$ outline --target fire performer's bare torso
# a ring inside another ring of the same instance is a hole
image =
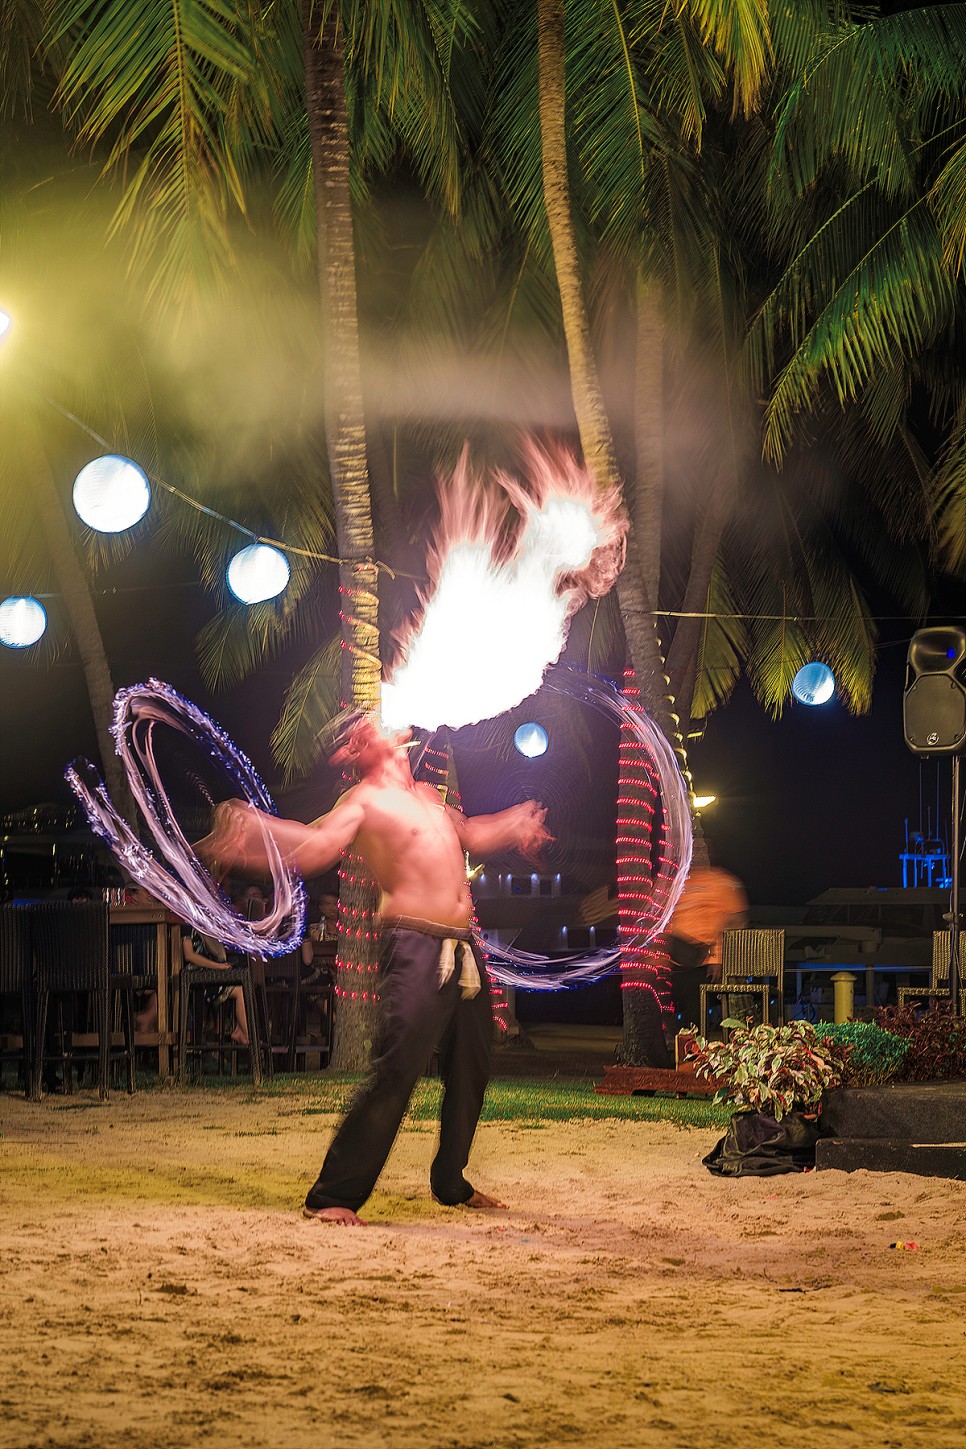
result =
[[[375,785],[365,781],[355,788],[353,803],[362,819],[353,844],[382,890],[381,907],[382,915],[420,917],[448,926],[465,927],[470,921],[471,901],[462,846],[454,812],[446,808],[436,789],[410,781],[410,785]]]
[[[258,868],[267,864],[263,831],[268,831],[289,860],[307,877],[324,872],[349,845],[360,854],[381,889],[382,915],[415,917],[460,929],[470,924],[471,898],[466,876],[464,851],[482,855],[510,845],[532,854],[549,838],[543,824],[545,812],[532,800],[493,815],[468,818],[444,804],[435,788],[413,780],[407,752],[409,733],[384,734],[372,719],[365,718],[332,761],[352,767],[360,777],[327,814],[308,824],[274,818],[240,805],[224,806],[217,829],[205,844],[206,852],[236,865]]]

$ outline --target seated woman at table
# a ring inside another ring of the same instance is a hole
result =
[[[223,945],[212,937],[186,925],[182,934],[182,954],[185,963],[201,967],[227,970],[230,965]],[[206,1004],[213,1010],[230,999],[234,1004],[235,1024],[231,1032],[231,1041],[240,1046],[249,1046],[249,1038],[247,1018],[242,987],[238,985],[227,985],[222,988],[211,986],[205,989]]]
[[[229,963],[223,946],[211,937],[203,934],[191,926],[185,925],[182,932],[182,956],[186,964],[215,969],[228,969]],[[230,1040],[241,1046],[249,1046],[247,1018],[242,987],[228,984],[223,989],[213,985],[205,989],[206,1004],[212,1009],[231,999],[234,1005],[235,1023]],[[151,991],[143,1010],[135,1017],[135,1030],[139,1033],[154,1031],[157,1026],[157,994]]]

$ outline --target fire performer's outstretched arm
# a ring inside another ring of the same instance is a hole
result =
[[[546,810],[536,801],[530,800],[493,814],[468,817],[449,806],[446,811],[452,820],[463,849],[471,854],[485,856],[507,847],[515,847],[528,859],[533,860],[543,846],[553,839],[545,827]]]
[[[319,874],[332,867],[356,836],[364,820],[364,807],[356,789],[351,789],[339,799],[333,809],[310,824],[279,818],[236,800],[226,801],[216,809],[213,831],[196,846],[197,853],[218,873],[229,870],[264,872],[270,869],[265,836],[273,838],[287,864],[294,866],[304,877]]]

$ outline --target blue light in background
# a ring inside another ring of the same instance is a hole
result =
[[[534,722],[528,722],[519,726],[514,734],[514,743],[517,750],[527,758],[535,758],[545,754],[549,742],[546,730],[540,725]]]
[[[834,694],[835,680],[832,671],[826,664],[815,661],[804,666],[796,673],[791,686],[794,697],[805,705],[816,706],[828,702]]]

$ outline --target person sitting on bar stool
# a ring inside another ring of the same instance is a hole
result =
[[[186,925],[182,935],[182,952],[185,963],[205,968],[228,969],[230,965],[223,945],[212,937]],[[205,988],[206,1005],[213,1011],[231,999],[234,1006],[235,1023],[231,1033],[231,1041],[237,1045],[247,1047],[249,1043],[249,1033],[242,986],[238,985],[228,985],[223,988],[215,986]]]
[[[301,961],[305,970],[302,977],[302,989],[313,986],[321,980],[327,984],[330,979],[330,971],[327,963],[323,966],[315,966],[315,942],[336,942],[338,938],[338,922],[339,902],[337,894],[323,893],[318,896],[318,920],[311,925],[301,944]]]

